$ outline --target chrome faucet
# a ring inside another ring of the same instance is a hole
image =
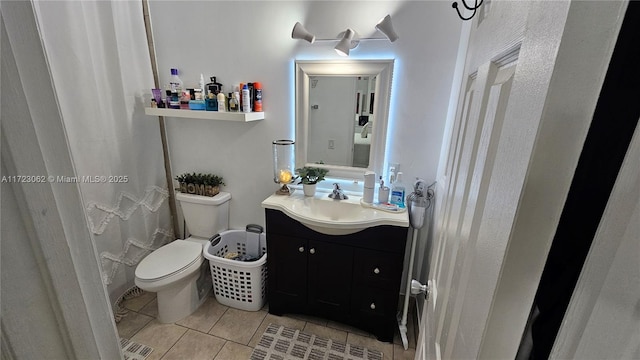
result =
[[[334,183],[334,188],[332,192],[327,196],[335,200],[343,200],[348,199],[348,196],[344,194],[338,183]]]

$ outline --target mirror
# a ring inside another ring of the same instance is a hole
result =
[[[382,173],[386,141],[393,60],[352,60],[340,61],[327,60],[323,61],[296,61],[296,167],[309,166],[319,166],[329,169],[331,177],[361,178],[366,170],[374,171],[378,174]]]

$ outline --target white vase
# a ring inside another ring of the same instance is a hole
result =
[[[303,191],[305,196],[310,197],[314,196],[316,191],[316,185],[318,184],[303,184]]]

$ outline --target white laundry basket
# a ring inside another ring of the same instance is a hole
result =
[[[206,244],[203,250],[204,257],[209,260],[215,296],[217,301],[224,305],[248,311],[258,311],[263,307],[266,301],[267,260],[266,237],[261,226],[257,225],[247,225],[246,230],[233,230],[225,231],[213,237]],[[241,255],[248,255],[259,259],[253,261],[242,261],[223,258],[231,252]]]

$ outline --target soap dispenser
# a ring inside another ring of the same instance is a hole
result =
[[[399,171],[396,175],[395,181],[392,185],[391,192],[391,196],[390,203],[396,205],[401,208],[405,208],[405,187],[402,181],[402,177],[403,173]]]

